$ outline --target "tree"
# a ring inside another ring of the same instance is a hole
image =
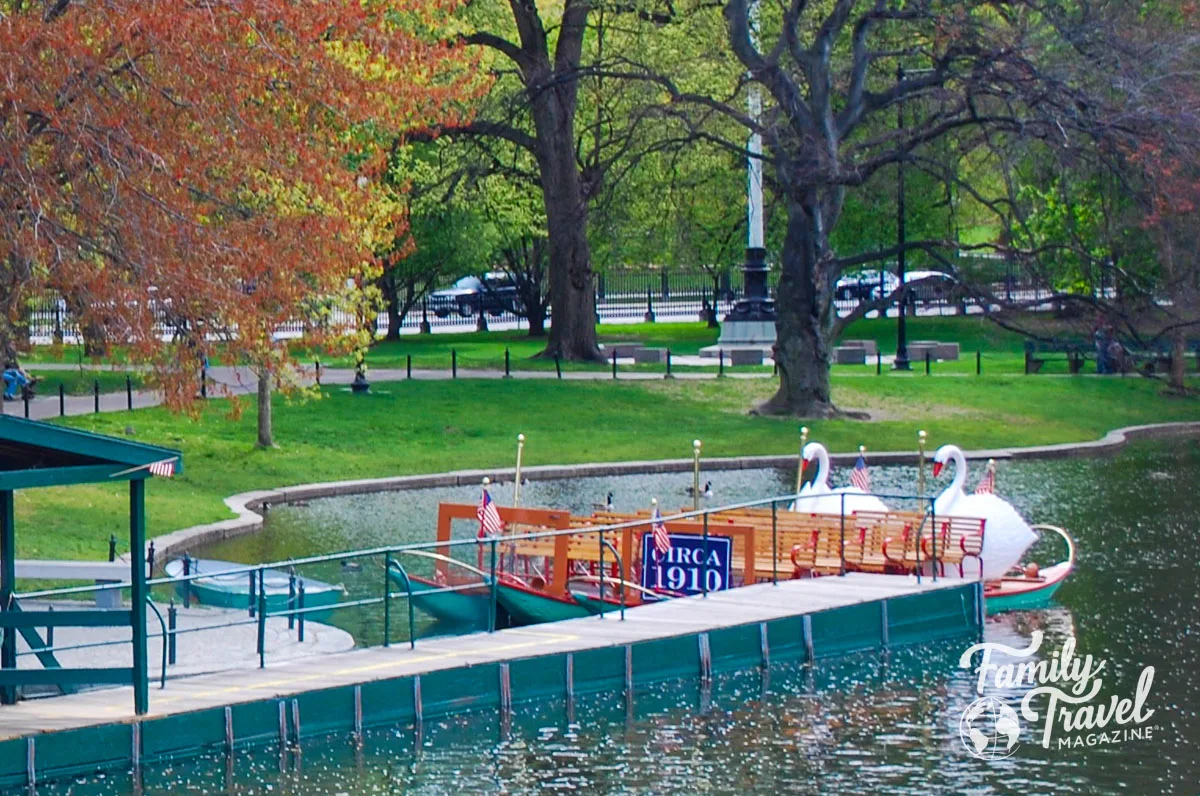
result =
[[[986,143],[987,136],[1005,131],[1032,139],[1050,137],[1051,122],[1028,111],[1030,97],[1056,107],[1061,99],[1033,58],[1043,50],[1036,35],[1045,35],[1048,27],[1016,3],[1002,12],[991,3],[918,0],[900,5],[878,0],[838,0],[820,5],[795,0],[762,21],[762,45],[757,44],[750,0],[729,0],[723,7],[732,51],[769,100],[758,118],[726,104],[724,111],[763,136],[773,189],[785,207],[787,228],[780,258],[776,355],[781,386],[761,410],[770,413],[827,416],[837,413],[830,396],[831,345],[843,327],[878,305],[866,304],[840,319],[832,306],[837,277],[847,268],[896,256],[897,247],[848,254],[834,251],[831,239],[842,218],[847,195],[896,163],[917,161],[933,145],[953,135],[958,157]],[[680,91],[671,92],[677,102],[703,102]],[[891,122],[899,112],[909,115],[902,130]],[[909,248],[930,250],[931,241],[913,241]],[[892,77],[898,65],[909,69],[907,75]]]
[[[106,329],[136,360],[150,362],[169,405],[181,408],[193,399],[201,360],[220,347],[222,358],[249,362],[268,389],[259,393],[260,412],[269,413],[269,384],[291,360],[273,334],[310,297],[349,298],[346,279],[369,279],[380,241],[393,239],[403,223],[393,191],[381,181],[380,130],[460,120],[455,104],[482,87],[458,52],[418,34],[429,12],[417,1],[306,3],[219,0],[193,5],[163,0],[57,0],[43,3],[0,0],[0,67],[7,78],[0,97],[0,277],[5,286],[5,348],[19,347],[12,333],[16,311],[28,297],[51,288],[79,302],[81,325]],[[164,343],[159,322],[167,316],[181,333]],[[261,427],[260,442],[270,445],[269,418]]]

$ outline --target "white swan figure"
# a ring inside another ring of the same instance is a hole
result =
[[[845,495],[844,506],[846,514],[851,514],[857,511],[870,511],[887,512],[889,507],[879,499],[864,492],[856,487],[843,487],[833,490],[828,483],[830,467],[829,456],[825,447],[819,442],[809,442],[802,450],[803,467],[807,468],[809,462],[816,458],[818,469],[813,481],[803,486],[798,494],[802,497],[791,505],[790,510],[807,513],[842,514],[844,499],[840,496]]]
[[[985,520],[983,545],[981,552],[983,581],[1000,579],[1020,561],[1021,556],[1037,538],[1036,534],[1010,503],[992,494],[966,494],[963,489],[967,473],[966,459],[961,449],[953,445],[944,445],[937,450],[934,457],[933,474],[936,479],[948,462],[954,461],[955,473],[952,483],[934,500],[934,511],[937,516],[966,517]]]

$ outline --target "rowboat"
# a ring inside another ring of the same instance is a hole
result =
[[[441,623],[458,628],[488,628],[492,605],[490,579],[484,571],[448,556],[420,551],[405,551],[409,555],[432,559],[442,567],[432,579],[408,573],[394,560],[388,568],[388,578],[399,590],[396,595],[404,594],[411,588],[413,606]],[[510,621],[502,606],[497,605],[497,627],[509,626]]]
[[[1042,608],[1048,605],[1059,588],[1073,570],[1076,562],[1076,545],[1066,531],[1055,526],[1045,525],[1034,525],[1034,531],[1050,531],[1061,537],[1067,547],[1067,558],[1036,573],[1017,572],[1000,580],[986,583],[984,590],[986,611],[990,615],[1010,611]]]
[[[298,590],[303,583],[305,609],[331,606],[337,603],[344,592],[344,587],[308,578],[293,578],[288,573],[275,569],[265,569],[224,574],[232,570],[244,570],[249,565],[219,560],[188,558],[186,575],[201,575],[189,581],[176,584],[176,590],[182,599],[187,594],[202,604],[216,607],[248,609],[251,603],[251,579],[253,575],[256,601],[258,588],[263,589],[268,613],[282,611],[298,606]],[[164,571],[168,577],[179,578],[185,575],[185,563],[183,559],[175,559],[165,564]],[[305,618],[319,621],[329,616],[330,611],[306,611]]]

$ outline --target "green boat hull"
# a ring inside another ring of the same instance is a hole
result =
[[[986,615],[993,615],[1015,610],[1032,610],[1047,607],[1061,584],[1060,582],[1046,588],[1018,594],[988,597],[985,601]]]
[[[508,613],[514,625],[526,625],[580,618],[592,615],[588,608],[573,600],[559,599],[523,588],[500,584],[497,588],[497,601]]]
[[[185,591],[190,591],[191,599],[206,606],[248,610],[250,606],[249,592],[210,587],[193,581],[191,584],[177,584],[176,590],[182,600]],[[341,592],[329,590],[305,594],[306,620],[321,621],[328,618],[332,612],[328,610],[310,612],[306,609],[331,607],[339,601]],[[283,611],[289,608],[289,595],[269,593],[266,598],[267,614]]]
[[[466,591],[427,593],[443,588],[434,582],[410,575],[413,604],[415,608],[443,623],[483,628],[488,627],[491,608],[491,596],[486,586],[481,585]],[[400,594],[405,590],[404,579],[396,569],[391,569],[388,576]],[[504,626],[504,622],[498,621],[497,626]]]
[[[572,592],[572,596],[578,604],[586,609],[589,615],[593,615],[619,613],[621,606],[617,603],[613,603],[606,599],[602,601],[597,597],[579,592]]]

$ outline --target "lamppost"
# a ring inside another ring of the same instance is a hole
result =
[[[897,275],[900,288],[896,352],[893,369],[907,371],[911,369],[907,348],[906,329],[906,311],[908,294],[905,277],[906,251],[904,158],[904,129],[903,96],[898,94],[905,75],[903,65],[897,65],[896,77],[898,93],[897,112],[898,117],[897,204]]]

